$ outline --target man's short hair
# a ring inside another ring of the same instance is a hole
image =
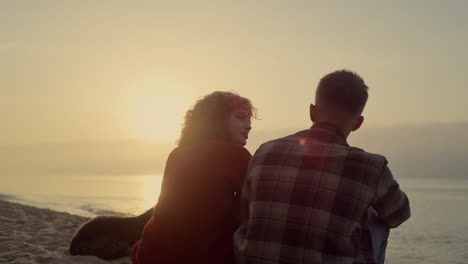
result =
[[[315,101],[317,106],[324,106],[328,109],[347,112],[351,114],[361,114],[364,108],[368,98],[368,88],[363,79],[356,73],[346,70],[339,70],[324,76],[320,81],[317,88]]]

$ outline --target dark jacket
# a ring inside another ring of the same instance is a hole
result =
[[[152,216],[144,228],[141,240],[136,243],[131,253],[132,262],[136,264],[157,263],[233,263],[232,235],[239,225],[239,196],[242,184],[251,156],[249,152],[242,146],[222,141],[208,141],[200,144],[187,147],[179,147],[173,150],[169,156],[166,165],[161,194]]]

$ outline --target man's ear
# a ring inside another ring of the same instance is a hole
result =
[[[352,131],[355,131],[359,129],[364,121],[364,116],[360,115],[362,116],[359,116],[355,123],[353,128]]]
[[[316,121],[316,106],[314,104],[310,104],[309,112],[310,118],[311,121],[314,122]]]

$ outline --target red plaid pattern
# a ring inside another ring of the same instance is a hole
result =
[[[257,151],[252,159],[242,192],[243,225],[234,234],[234,245],[236,253],[237,263],[375,263],[369,234],[366,228],[367,210],[370,206],[378,213],[382,221],[390,227],[396,227],[410,217],[409,202],[406,195],[400,189],[387,166],[387,160],[381,155],[368,153],[363,150],[348,145],[345,138],[338,130],[327,124],[316,124],[311,128],[286,137],[265,143]]]

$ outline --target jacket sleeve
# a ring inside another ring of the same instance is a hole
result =
[[[130,256],[133,264],[141,264],[148,263],[148,261],[151,256],[151,250],[148,246],[154,243],[157,236],[155,229],[155,218],[158,212],[158,205],[157,203],[153,210],[152,215],[146,224],[142,232],[142,235],[140,240],[136,242],[131,251]],[[167,172],[175,161],[174,162],[177,150],[173,150],[170,154],[166,162],[165,171],[163,181],[161,188],[161,193],[159,199],[160,200],[162,199],[165,182],[169,179],[166,178],[168,174]]]
[[[236,191],[236,197],[238,198],[237,207],[238,205],[237,212],[238,224],[240,225],[242,223],[248,218],[248,198],[250,187],[250,183],[248,182],[247,173],[251,162],[252,156],[245,148],[241,147],[237,152],[238,156],[237,164],[238,168],[234,168],[238,171],[239,178],[235,185],[239,187]]]
[[[250,184],[251,184],[248,178],[246,176],[242,186],[242,190],[240,196],[240,223],[246,223],[249,218],[249,207],[248,207],[250,191]]]
[[[141,240],[139,240],[133,247],[130,254],[131,259],[133,264],[140,264],[141,262],[138,257],[138,253],[140,249],[139,249],[141,244]]]
[[[131,258],[133,264],[141,264],[142,262],[140,259],[140,257],[142,249],[141,250],[142,244],[142,239],[140,239],[133,247],[130,254]],[[147,225],[153,221],[153,217],[148,221]],[[146,225],[145,228],[144,230],[146,229]],[[143,231],[144,234],[145,231]]]
[[[379,181],[377,185],[376,194],[372,204],[373,207],[378,214],[380,219],[390,228],[394,228],[398,226],[409,218],[411,214],[410,209],[409,201],[407,196],[400,188],[387,165],[385,164]]]

